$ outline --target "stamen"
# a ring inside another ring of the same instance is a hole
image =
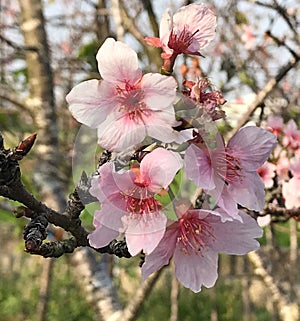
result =
[[[126,207],[126,211],[130,214],[141,214],[139,215],[154,213],[159,211],[162,207],[162,206],[159,201],[157,201],[154,197],[153,193],[150,192],[145,188],[136,187],[131,190],[126,192],[127,193],[122,193],[122,195],[125,201]]]
[[[193,37],[199,32],[199,28],[193,33],[192,33],[188,30],[188,26],[185,25],[182,31],[181,31],[178,36],[172,29],[172,31],[169,38],[168,46],[172,49],[173,49],[175,53],[179,54],[185,52],[192,43],[193,41]]]
[[[217,173],[222,179],[228,183],[243,179],[242,172],[241,174],[242,168],[241,163],[239,158],[235,157],[232,155],[227,147],[225,147],[223,151],[215,154],[214,161],[215,164],[214,169],[215,167]]]
[[[179,234],[177,238],[177,243],[179,246],[181,251],[186,254],[195,254],[195,252],[198,254],[202,252],[208,243],[215,239],[212,228],[210,224],[204,220],[199,218],[197,214],[188,212],[180,218],[178,222],[179,226]]]
[[[130,120],[136,121],[137,123],[141,120],[143,120],[143,116],[149,117],[151,111],[148,107],[143,101],[144,96],[143,92],[138,85],[134,86],[127,83],[126,82],[124,90],[117,85],[116,89],[120,105],[119,112],[125,112]]]

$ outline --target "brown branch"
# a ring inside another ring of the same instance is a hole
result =
[[[262,1],[255,1],[254,3],[257,5],[262,6],[269,9],[275,10],[286,22],[295,35],[298,36],[298,33],[296,29],[291,22],[291,21],[286,11],[286,9],[278,4],[277,1],[273,1],[275,2],[275,5],[270,4],[261,2]]]
[[[292,58],[290,62],[289,62],[284,66],[283,66],[275,77],[270,79],[268,83],[265,86],[256,96],[253,102],[248,106],[248,110],[247,111],[238,122],[236,126],[231,132],[232,137],[239,129],[247,123],[252,115],[255,111],[263,102],[266,98],[273,90],[283,78],[290,70],[296,66],[300,59],[300,57],[298,54],[297,58]]]
[[[113,316],[106,321],[132,321],[136,320],[138,314],[142,304],[151,291],[158,280],[163,270],[164,269],[160,269],[160,270],[154,273],[144,281],[142,282],[140,287],[136,291],[134,296],[127,306],[121,311],[116,312]]]
[[[87,237],[89,233],[81,226],[81,221],[79,216],[84,207],[81,197],[82,196],[86,204],[97,200],[89,195],[90,181],[84,172],[78,186],[73,193],[71,193],[65,213],[61,214],[35,198],[26,188],[21,181],[21,175],[18,161],[22,159],[30,150],[36,138],[35,134],[22,141],[18,146],[11,151],[4,148],[3,139],[0,132],[0,196],[22,203],[26,208],[19,207],[17,217],[26,216],[32,220],[26,227],[24,231],[25,247],[27,252],[47,257],[58,257],[66,253],[72,253],[76,247],[83,246],[87,246],[92,248],[89,244]],[[114,240],[106,246],[98,249],[93,249],[100,253],[107,253],[116,255],[119,257],[131,257],[125,241],[118,241]],[[48,223],[54,224],[71,233],[73,237],[66,240],[43,243],[47,236],[46,230]],[[104,162],[109,159],[110,153],[99,162]]]
[[[174,262],[171,266],[171,278],[172,276],[171,287],[171,310],[170,321],[178,321],[178,307],[179,289],[179,283],[176,277],[175,271],[175,267]]]
[[[153,10],[152,3],[150,0],[142,0],[142,1],[144,8],[147,12],[150,24],[153,31],[154,37],[159,37],[159,25],[158,25],[156,17]]]
[[[295,59],[297,59],[298,55],[286,42],[280,39],[274,35],[273,34],[269,29],[265,34],[273,40],[278,46],[282,46],[286,48]]]
[[[20,45],[8,39],[2,35],[0,33],[0,41],[4,42],[11,47],[16,50],[20,52],[24,55],[25,52],[28,51],[38,52],[38,48],[36,46],[32,46]]]
[[[99,315],[101,320],[107,320],[121,309],[117,294],[114,287],[111,277],[109,274],[107,266],[107,255],[102,255],[100,261],[98,255],[87,248],[82,248],[76,250],[70,258],[71,263],[76,267],[76,271],[77,279],[83,289],[86,293],[87,300],[91,302],[98,315]]]
[[[120,1],[119,3],[122,20],[125,30],[129,31],[136,40],[140,43],[143,48],[143,49],[149,58],[149,60],[157,66],[157,68],[160,68],[162,64],[162,61],[159,55],[159,51],[157,48],[148,46],[145,41],[144,39],[145,37],[140,31],[134,22],[136,20],[132,17],[130,17],[124,5],[123,1]]]
[[[272,204],[267,204],[266,208],[264,210],[264,215],[265,215],[269,214],[273,216],[272,222],[283,222],[287,221],[292,218],[296,218],[294,219],[300,218],[300,208],[287,209],[283,207],[275,206]]]
[[[40,285],[39,294],[39,301],[37,307],[37,321],[45,321],[47,318],[47,314],[49,306],[48,304],[50,297],[51,282],[52,280],[54,263],[54,259],[50,258],[52,259],[44,260],[43,263],[42,272],[40,278],[39,287]]]
[[[263,262],[261,258],[257,252],[251,252],[247,254],[249,259],[252,264],[253,264],[254,268],[254,273],[262,278],[267,288],[270,292],[272,296],[274,302],[277,306],[279,311],[280,316],[282,321],[297,321],[298,319],[297,314],[298,316],[298,310],[297,303],[292,303],[288,301],[281,291],[277,284],[276,279],[272,277],[264,266]]]
[[[24,110],[29,113],[31,117],[33,117],[33,113],[31,109],[26,105],[26,103],[20,101],[14,98],[12,98],[2,93],[0,95],[0,100],[3,100],[8,102],[16,107],[21,110],[24,111]]]

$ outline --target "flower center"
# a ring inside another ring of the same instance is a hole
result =
[[[228,147],[225,147],[224,150],[215,154],[215,159],[213,160],[214,164],[214,168],[215,168],[218,175],[228,183],[230,183],[235,182],[239,180],[241,181],[243,179],[241,162],[239,158],[232,155]]]
[[[175,53],[179,54],[180,53],[185,53],[185,52],[191,44],[192,44],[194,35],[200,31],[196,30],[193,34],[189,31],[187,26],[185,25],[183,29],[179,34],[174,31],[174,29],[172,29],[169,39],[168,44],[169,48],[173,49]]]
[[[211,225],[203,219],[200,219],[196,213],[187,212],[180,218],[178,222],[179,226],[179,234],[177,238],[177,243],[179,246],[181,251],[186,254],[198,254],[203,251],[204,248],[215,238],[213,234],[213,230]]]
[[[146,214],[158,212],[162,207],[162,206],[159,201],[158,201],[154,198],[154,194],[148,191],[146,188],[136,187],[126,193],[127,194],[123,193],[123,196],[125,200],[126,206],[126,210],[128,213],[135,214]]]
[[[150,110],[147,105],[143,102],[144,94],[142,90],[138,86],[134,86],[126,84],[124,89],[117,87],[118,100],[120,104],[119,112],[125,112],[130,120],[136,120],[134,121],[142,120],[144,116],[149,116]]]

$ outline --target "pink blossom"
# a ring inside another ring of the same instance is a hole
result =
[[[66,98],[69,104],[69,108],[74,117],[80,122],[98,130],[98,141],[102,147],[109,150],[120,151],[142,142],[145,137],[149,136],[164,142],[180,141],[181,134],[173,130],[172,126],[180,124],[175,120],[175,113],[172,104],[176,96],[176,82],[174,78],[161,75],[157,73],[151,73],[143,75],[141,70],[138,66],[137,54],[124,43],[108,38],[101,47],[96,56],[102,81],[94,79],[83,82],[73,88]]]
[[[276,172],[278,179],[279,182],[285,180],[287,180],[289,177],[289,173],[290,161],[285,150],[280,150],[279,152],[279,148],[275,148],[274,152],[276,156],[277,153],[279,157],[276,164]]]
[[[271,128],[271,132],[277,136],[278,136],[279,133],[282,132],[283,128],[283,118],[281,116],[271,115],[270,115],[267,120],[267,127],[269,127]]]
[[[299,178],[300,178],[300,157],[292,157],[294,158],[290,159],[290,170],[293,176]]]
[[[248,50],[254,50],[256,47],[256,41],[255,37],[253,33],[253,29],[252,26],[243,25],[242,28],[244,32],[241,38],[241,39],[244,44],[245,49]]]
[[[296,208],[300,207],[300,157],[295,157],[290,160],[290,170],[293,176],[288,182],[284,181],[282,184],[282,194],[285,200],[285,207],[288,209]]]
[[[270,188],[272,187],[274,183],[273,178],[275,177],[275,173],[276,167],[275,165],[269,162],[265,162],[257,171],[259,175],[263,181],[265,186],[265,188]]]
[[[144,157],[139,166],[136,164],[132,166],[130,170],[119,173],[115,171],[112,163],[107,163],[99,168],[100,177],[95,177],[92,181],[92,185],[90,192],[93,196],[97,197],[101,204],[101,210],[95,212],[94,219],[95,230],[89,236],[89,240],[91,245],[97,248],[104,246],[124,232],[130,254],[134,256],[142,250],[146,253],[151,253],[163,236],[166,228],[167,219],[163,212],[162,205],[155,199],[154,195],[164,193],[173,179],[176,173],[182,166],[182,161],[179,155],[173,152],[160,148],[158,148],[153,151]]]
[[[168,264],[172,256],[175,264],[175,274],[179,281],[186,287],[195,292],[201,291],[202,285],[209,288],[215,285],[218,275],[217,269],[218,263],[218,252],[223,252],[229,254],[242,255],[259,248],[259,243],[254,239],[262,236],[262,231],[255,220],[240,210],[239,212],[242,222],[235,220],[222,223],[219,215],[212,211],[198,210],[189,209],[182,213],[177,213],[179,219],[168,227],[164,236],[159,244],[151,254],[146,257],[144,265],[142,267],[142,276],[145,280],[151,273]]]
[[[294,120],[292,119],[290,120],[289,120],[285,127],[283,131],[284,133],[283,142],[284,146],[288,147],[289,148],[293,151],[296,151],[300,149],[300,130],[297,129],[297,126]]]
[[[228,215],[221,218],[224,220],[240,219],[238,215],[237,204],[239,204],[253,210],[259,211],[263,209],[265,198],[264,185],[256,170],[266,161],[276,144],[276,136],[261,128],[253,126],[249,126],[241,129],[231,138],[226,147],[221,136],[217,134],[216,148],[204,147],[200,148],[194,144],[190,145],[186,151],[185,158],[185,167],[187,175],[197,186],[206,190],[209,194],[213,196],[217,203]]]
[[[163,16],[160,25],[160,38],[147,38],[145,39],[147,43],[163,49],[162,57],[165,59],[170,59],[170,64],[173,65],[177,55],[184,54],[201,55],[200,50],[206,47],[213,39],[216,33],[216,17],[206,4],[191,4],[181,8],[172,16],[169,10],[166,11]]]
[[[287,182],[285,180],[282,184],[282,194],[284,198],[285,202],[285,207],[288,209],[296,208],[300,207],[300,178],[294,177]]]

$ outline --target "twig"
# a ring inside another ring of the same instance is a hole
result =
[[[20,45],[8,39],[2,35],[0,33],[0,41],[4,42],[11,47],[18,51],[23,53],[23,54],[27,51],[31,51],[38,52],[38,48],[35,46],[28,46]]]
[[[240,128],[246,124],[254,112],[262,103],[265,99],[272,91],[286,74],[293,68],[296,66],[300,59],[300,57],[298,54],[297,58],[292,58],[290,62],[289,62],[284,66],[283,66],[275,77],[270,79],[268,83],[265,86],[256,96],[253,102],[248,106],[248,110],[238,122],[235,128],[231,131],[231,135],[233,136]]]
[[[154,35],[154,37],[158,37],[159,35],[159,28],[156,17],[153,10],[152,4],[150,0],[142,0],[143,5],[145,9],[147,12],[150,24],[152,28]]]
[[[281,292],[278,286],[276,280],[268,272],[264,266],[262,260],[257,252],[251,252],[247,254],[249,259],[252,264],[253,264],[254,268],[254,273],[262,278],[268,289],[271,293],[274,302],[278,307],[279,313],[282,321],[297,321],[298,319],[297,314],[298,316],[298,308],[296,303],[290,303],[284,296]]]
[[[286,11],[286,9],[278,4],[276,0],[275,2],[275,6],[271,4],[260,2],[262,1],[254,1],[255,4],[261,6],[266,7],[264,8],[272,9],[278,12],[286,22],[291,29],[295,35],[298,35],[298,33],[296,29],[291,22]]]
[[[125,30],[127,30],[139,41],[142,46],[148,57],[151,57],[151,61],[159,68],[161,67],[162,63],[162,61],[158,53],[158,49],[154,47],[149,47],[144,40],[144,36],[137,27],[132,17],[130,17],[126,9],[122,0],[119,3],[122,20]]]
[[[66,208],[66,212],[62,214],[54,210],[38,200],[28,191],[21,181],[21,175],[18,161],[22,159],[30,150],[36,138],[35,134],[22,141],[18,146],[11,151],[4,149],[3,138],[0,132],[0,195],[12,200],[20,202],[28,208],[19,208],[18,217],[20,217],[23,210],[23,215],[29,217],[31,221],[24,230],[25,247],[27,252],[44,256],[45,257],[58,257],[64,254],[73,252],[76,247],[83,246],[87,246],[92,248],[89,244],[87,237],[89,233],[81,226],[81,222],[79,216],[84,207],[80,195],[87,202],[96,200],[92,197],[88,195],[89,186],[90,181],[84,173],[78,187],[71,195]],[[46,230],[48,223],[58,226],[71,233],[73,237],[67,240],[50,242],[43,243],[47,236]],[[114,240],[106,246],[95,250],[101,253],[105,253],[114,254],[120,257],[131,257],[127,248],[126,242]]]
[[[161,274],[163,269],[160,269],[160,270],[156,272],[149,277],[144,281],[143,281],[141,285],[135,293],[134,297],[132,299],[126,307],[121,311],[119,311],[106,321],[132,321],[136,320],[139,311],[143,302],[153,288],[159,278]]]
[[[53,272],[54,260],[53,258],[43,261],[43,268],[40,280],[39,300],[37,308],[37,320],[40,321],[45,321],[47,315],[49,304],[50,290]]]
[[[175,267],[174,262],[171,266],[171,275],[172,279],[171,284],[171,310],[170,321],[177,321],[178,319],[178,304],[179,288],[179,284],[175,274]]]

